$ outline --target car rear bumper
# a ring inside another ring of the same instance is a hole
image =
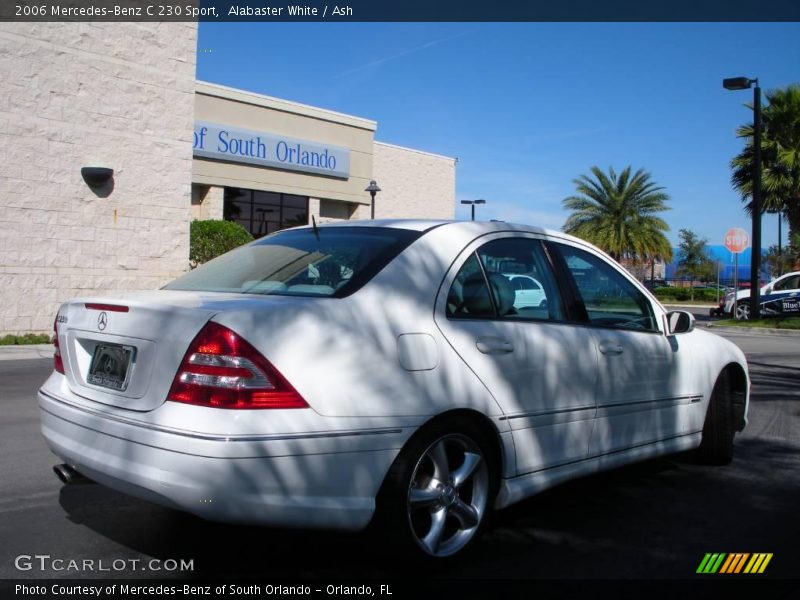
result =
[[[400,429],[369,430],[310,434],[306,437],[252,436],[236,439],[163,431],[129,423],[110,420],[41,390],[38,395],[42,432],[50,449],[66,463],[93,480],[121,492],[166,506],[186,511],[210,520],[282,526],[357,530],[366,526],[373,515],[376,495],[387,471],[410,432]]]

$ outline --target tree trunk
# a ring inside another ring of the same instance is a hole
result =
[[[800,236],[800,197],[789,200],[786,205],[786,210],[785,212],[788,224],[788,237],[790,245],[795,236]],[[796,263],[790,268],[795,269],[800,268],[800,263]],[[797,252],[798,248],[792,246],[791,250]]]
[[[787,219],[789,232],[789,238],[791,241],[793,234],[800,234],[800,198],[794,198],[787,203],[785,212]]]

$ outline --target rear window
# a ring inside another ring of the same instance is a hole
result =
[[[389,228],[367,227],[319,227],[306,229],[281,231],[227,253],[185,274],[163,288],[169,290],[229,292],[249,294],[336,297],[344,297],[354,292],[365,284],[404,249],[420,236],[421,232]]]

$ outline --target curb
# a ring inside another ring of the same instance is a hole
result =
[[[800,336],[800,330],[796,330],[769,328],[736,327],[715,326],[713,322],[707,324],[705,328],[711,330],[715,330],[721,333],[741,333],[784,336]]]
[[[670,304],[662,302],[662,305],[667,308],[678,309],[689,309],[687,308],[696,309],[708,309],[715,308],[719,305],[715,304]]]
[[[32,359],[53,358],[54,348],[52,344],[40,344],[38,345],[18,345],[0,346],[0,361],[9,360],[19,360]]]

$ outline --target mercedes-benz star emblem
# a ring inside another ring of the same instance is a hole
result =
[[[108,319],[106,312],[101,312],[99,316],[98,317],[97,325],[99,330],[103,330],[106,328]]]

